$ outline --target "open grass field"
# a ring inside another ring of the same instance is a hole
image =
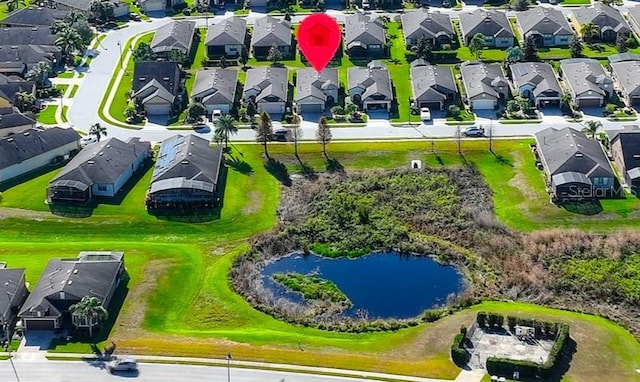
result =
[[[57,105],[48,105],[42,110],[36,114],[36,120],[41,123],[44,124],[53,125],[57,123],[56,119],[55,118],[56,111],[58,107]]]
[[[596,380],[614,372],[620,382],[637,380],[634,368],[640,368],[640,361],[633,357],[640,352],[640,346],[627,330],[601,318],[548,309],[526,304],[487,302],[434,323],[390,333],[353,334],[328,332],[286,324],[251,308],[247,302],[231,290],[227,276],[234,257],[248,249],[247,238],[271,228],[276,222],[275,211],[279,195],[278,181],[266,171],[259,145],[232,145],[232,154],[238,164],[228,169],[222,213],[216,221],[194,223],[156,219],[145,212],[143,202],[152,172],[149,168],[116,204],[99,204],[90,217],[75,219],[53,216],[44,202],[46,185],[58,170],[45,172],[12,187],[3,188],[0,206],[0,259],[8,261],[10,267],[27,267],[27,281],[34,283],[49,257],[74,255],[81,250],[124,250],[129,278],[127,296],[110,335],[122,353],[146,353],[222,357],[231,351],[235,359],[268,361],[378,371],[453,379],[460,370],[449,361],[449,346],[460,325],[469,323],[480,309],[568,321],[578,346],[568,377],[571,381]],[[454,141],[434,141],[435,154],[431,153],[431,141],[368,143],[333,143],[328,146],[329,156],[349,170],[408,166],[410,159],[420,159],[432,166],[451,166],[466,162],[478,166],[495,193],[494,198],[499,219],[515,228],[527,230],[553,226],[576,227],[605,231],[613,227],[629,227],[638,224],[636,200],[603,202],[604,214],[599,220],[566,211],[545,203],[541,174],[536,170],[526,141],[494,141],[494,154],[489,153],[485,140],[470,140],[462,142],[463,156],[457,154]],[[317,144],[300,144],[301,160],[319,172],[327,167]],[[300,166],[293,154],[293,145],[276,144],[268,146],[273,157],[287,165],[291,174]],[[54,352],[90,352],[88,344],[72,343],[56,345]]]

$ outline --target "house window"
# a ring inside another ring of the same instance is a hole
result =
[[[560,36],[559,41],[564,42],[568,41],[568,37],[566,36]]]
[[[99,185],[98,186],[98,190],[101,191],[107,191],[107,186],[102,184],[101,184]]]
[[[233,47],[229,47],[228,50],[231,52],[235,52],[239,49],[235,46],[231,46]]]
[[[544,38],[547,39],[551,39],[553,38],[553,34],[544,34]]]
[[[377,44],[372,44],[367,47],[370,49],[381,49],[381,45]]]

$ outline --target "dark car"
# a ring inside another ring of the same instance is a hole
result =
[[[273,132],[273,139],[277,141],[281,141],[285,142],[288,140],[289,134],[290,133],[289,130],[282,128],[284,129],[279,129]]]

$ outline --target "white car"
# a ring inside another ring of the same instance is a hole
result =
[[[222,116],[222,114],[221,110],[214,110],[212,114],[212,121],[216,121],[218,119]]]
[[[127,358],[119,359],[109,362],[106,366],[109,372],[113,373],[117,371],[137,371],[137,361],[133,358],[129,357]]]
[[[95,135],[89,135],[82,138],[81,137],[80,143],[81,147],[84,147],[90,144],[96,143],[97,141],[97,137],[96,139]]]
[[[422,121],[429,121],[431,120],[431,116],[430,109],[425,107],[424,107],[420,109],[420,117]]]

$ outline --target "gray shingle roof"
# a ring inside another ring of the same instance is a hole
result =
[[[345,24],[344,28],[346,48],[349,49],[355,46],[363,46],[379,44],[382,45],[386,44],[385,31],[382,22],[376,18],[372,20],[368,17],[370,16],[357,12],[356,13],[347,15],[345,18]]]
[[[39,45],[2,45],[0,48],[0,66],[7,64],[11,66],[16,66],[16,64],[25,64],[28,70],[33,66],[39,62],[47,62],[51,64],[53,61],[56,53],[61,49],[55,46]]]
[[[167,61],[149,61],[147,62],[139,62],[135,64],[134,71],[133,85],[132,89],[135,95],[145,94],[143,98],[147,99],[154,96],[158,96],[172,103],[179,91],[180,85],[180,71],[178,63]]]
[[[272,16],[266,16],[255,19],[253,33],[251,41],[251,47],[270,47],[274,45],[279,46],[290,46],[292,41],[291,23],[283,19],[279,19]]]
[[[600,27],[601,32],[609,29],[613,30],[617,33],[629,33],[630,29],[627,23],[617,9],[611,7],[598,2],[597,2],[591,7],[580,7],[572,9],[572,13],[578,23],[581,25],[592,23]]]
[[[85,259],[51,259],[24,303],[19,313],[19,317],[35,317],[38,311],[42,312],[44,316],[58,316],[64,311],[68,309],[69,302],[77,302],[85,296],[97,297],[102,303],[116,285],[123,263],[123,252],[98,252],[98,259],[92,260],[90,256]],[[60,291],[65,293],[64,301],[59,300]],[[80,252],[82,255],[92,254]]]
[[[628,52],[623,52],[625,53],[621,53],[608,56],[607,58],[610,64],[611,63],[625,61],[640,61],[640,55]]]
[[[20,303],[22,301],[14,301],[15,298],[19,290],[25,286],[23,278],[24,278],[25,270],[24,268],[2,268],[0,271],[0,318],[6,313],[10,314],[11,308]],[[10,316],[5,317],[9,318]]]
[[[238,70],[228,69],[213,68],[208,70],[199,70],[196,74],[191,97],[202,98],[202,102],[206,104],[234,104],[238,77]]]
[[[479,33],[486,36],[490,36],[495,38],[500,37],[514,37],[514,35],[509,22],[505,13],[500,11],[496,11],[480,9],[477,9],[470,13],[460,13],[460,27],[464,40],[472,38],[475,34]]]
[[[584,95],[598,94],[604,97],[607,93],[600,87],[607,87],[611,89],[612,85],[612,80],[605,72],[603,68],[597,60],[585,58],[576,58],[561,60],[560,65],[562,72],[562,77],[565,82],[571,89],[573,94],[577,97]]]
[[[583,174],[588,177],[597,176],[609,176],[613,178],[614,174],[604,153],[600,145],[596,140],[588,139],[584,133],[567,127],[561,129],[549,128],[541,131],[535,134],[538,151],[541,155],[547,172],[552,176],[558,174],[568,172],[575,172]]]
[[[615,141],[619,141],[622,150],[624,165],[625,170],[626,168],[627,174],[632,179],[636,179],[638,170],[640,167],[640,130],[626,129],[625,130],[619,131],[611,141],[612,145]]]
[[[15,104],[16,99],[16,93],[23,92],[29,93],[33,93],[35,88],[35,83],[32,81],[16,80],[10,77],[0,74],[0,98],[4,98],[8,100],[13,104]]]
[[[429,65],[430,66],[415,66],[411,67],[411,78],[414,98],[418,101],[427,102],[431,101],[435,102],[440,101],[445,101],[448,94],[456,93],[457,91],[451,68],[450,67]]]
[[[179,21],[173,21],[158,28],[155,33],[150,45],[153,51],[157,53],[165,52],[169,52],[172,50],[178,50],[188,55],[191,49],[195,32],[195,27],[196,23],[193,21],[177,20]]]
[[[504,75],[500,64],[496,63],[490,64],[472,62],[468,62],[461,65],[461,73],[467,96],[470,99],[482,94],[486,94],[499,99],[499,93],[495,88],[499,86],[508,86],[508,82]]]
[[[68,7],[71,8],[86,12],[90,10],[91,6],[91,0],[53,0],[51,1],[55,4],[60,4]]]
[[[46,8],[23,8],[10,13],[6,18],[0,21],[0,25],[27,26],[51,26],[55,21],[63,19],[67,12]]]
[[[3,28],[0,32],[0,45],[54,45],[57,38],[52,32],[50,27],[21,27]]]
[[[114,184],[124,171],[130,169],[138,157],[144,152],[150,150],[150,142],[142,142],[137,138],[130,138],[126,143],[116,138],[110,138],[87,146],[66,165],[52,180],[50,184],[54,183],[59,180],[72,180],[79,181],[89,186],[96,184]]]
[[[515,63],[510,66],[514,85],[518,88],[527,84],[531,84],[534,88],[533,93],[536,97],[543,93],[550,91],[558,93],[563,93],[558,82],[556,73],[553,70],[552,66],[546,63],[538,62],[528,62],[526,63]]]
[[[639,25],[640,25],[640,5],[635,5],[637,6],[629,7],[627,9],[629,19]]]
[[[206,45],[211,46],[238,45],[244,44],[246,35],[246,22],[243,17],[235,17],[226,18],[218,23],[209,26],[206,39]]]
[[[379,65],[373,60],[367,67],[352,67],[348,69],[348,90],[358,87],[361,87],[366,90],[361,94],[361,98],[364,102],[369,97],[376,95],[383,95],[385,100],[393,100],[393,94],[389,72],[384,65]]]
[[[625,93],[632,96],[640,96],[640,61],[623,61],[617,62],[610,63],[612,74],[617,78],[620,85]]]
[[[78,142],[80,138],[78,134],[72,129],[56,127],[42,130],[36,129],[28,129],[23,132],[4,137],[0,141],[0,170],[15,165],[73,142]]]
[[[407,12],[401,16],[402,25],[405,39],[418,39],[422,37],[430,38],[432,39],[442,35],[452,36],[454,33],[451,21],[449,15],[438,12],[429,12],[426,8],[422,8],[415,11]]]
[[[570,26],[563,13],[558,10],[546,7],[538,6],[525,11],[516,13],[517,20],[521,27],[524,34],[527,35],[532,32],[536,32],[543,35],[545,34],[562,35],[572,35],[573,31]]]
[[[150,193],[167,189],[166,185],[170,184],[176,187],[195,187],[212,185],[214,189],[218,182],[219,172],[223,158],[221,146],[212,147],[206,139],[189,134],[190,135],[176,135],[163,141],[158,154],[151,182]]]
[[[254,89],[260,91],[256,97],[256,102],[269,97],[276,99],[283,102],[287,102],[288,86],[287,68],[277,67],[262,67],[260,68],[248,69],[244,87],[244,94],[250,89]]]
[[[325,103],[326,99],[326,96],[323,90],[330,89],[338,89],[340,85],[339,83],[338,70],[337,68],[327,68],[319,73],[312,68],[298,69],[296,82],[296,101],[309,97],[313,97]]]

